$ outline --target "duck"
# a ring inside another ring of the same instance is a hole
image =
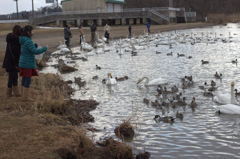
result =
[[[209,61],[207,61],[201,60],[202,64],[209,64]]]
[[[102,81],[103,84],[106,84],[106,81],[108,80],[104,79]]]
[[[161,52],[160,51],[156,51],[156,54],[161,54]]]
[[[168,81],[166,79],[160,78],[154,79],[150,81],[149,82],[149,78],[147,77],[142,77],[142,78],[138,80],[137,84],[141,83],[145,78],[146,80],[147,81],[143,84],[146,86],[153,86],[157,85],[166,84]]]
[[[210,92],[215,91],[218,90],[216,89],[218,88],[213,86],[209,88],[208,91],[212,91]]]
[[[231,82],[231,92],[230,94],[226,93],[218,93],[213,99],[214,101],[220,104],[238,104],[238,103],[235,98],[234,93],[234,87],[235,83],[233,82]]]
[[[154,120],[157,122],[161,121],[168,122],[174,122],[174,118],[171,116],[160,117],[160,115],[155,115]]]
[[[161,85],[158,85],[157,91],[158,93],[162,93],[163,91],[163,89]]]
[[[183,81],[182,85],[182,89],[187,89],[187,86]]]
[[[206,85],[207,87],[207,82],[204,82],[204,86],[199,86],[200,89],[204,90],[205,88]]]
[[[150,103],[149,99],[145,98],[143,98],[143,103],[148,104]]]
[[[193,56],[188,56],[188,59],[191,59],[192,57]]]
[[[183,106],[187,105],[186,101],[186,97],[183,97],[181,101],[181,99],[178,100],[178,105]]]
[[[174,93],[172,91],[168,91],[167,88],[168,87],[164,87],[163,93],[167,94],[168,93]]]
[[[236,58],[235,60],[232,60],[232,63],[235,64],[238,62]]]
[[[184,77],[190,81],[192,81],[193,77],[192,79],[192,76],[186,76]]]
[[[125,79],[125,77],[119,77],[121,78],[115,77],[116,81],[124,81]]]
[[[101,67],[97,65],[96,64],[96,69],[99,70],[101,70]]]
[[[108,73],[107,82],[106,80],[106,85],[113,85],[117,84],[117,82],[115,78],[112,78],[112,74],[110,73]]]
[[[178,57],[182,57],[186,55],[185,54],[181,54],[177,53]]]
[[[128,76],[124,76],[124,77],[127,81],[129,78]]]
[[[176,85],[174,85],[171,89],[171,90],[173,93],[178,92],[178,89]]]
[[[191,103],[189,104],[191,108],[193,108],[197,107],[197,104],[195,100],[195,97],[193,97]]]
[[[222,74],[220,73],[219,75],[218,72],[216,72],[214,76],[215,78],[220,79],[222,78]]]
[[[151,101],[151,105],[155,107],[157,107],[159,104],[157,100],[153,101],[155,102]]]
[[[98,76],[93,76],[92,78],[93,80],[97,80],[98,78]]]
[[[212,87],[216,86],[216,82],[212,80],[211,83],[211,85]]]
[[[176,118],[178,118],[182,120],[183,120],[183,114],[178,111],[176,113]]]
[[[208,92],[207,93],[206,88],[204,88],[204,93],[202,94],[206,97],[213,97],[213,93],[212,92]]]
[[[172,56],[173,55],[172,51],[171,53],[167,53],[167,56]]]
[[[240,95],[240,91],[239,93],[237,89],[235,89],[234,88],[235,94],[236,97]]]

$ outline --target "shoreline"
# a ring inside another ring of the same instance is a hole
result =
[[[48,51],[51,52],[56,51],[60,43],[64,41],[63,32],[63,27],[61,31],[61,29],[47,29],[43,28],[45,29],[35,29],[35,33],[33,37],[33,41],[40,44],[42,46],[47,45],[49,46]],[[151,28],[151,34],[170,31],[187,29],[198,28],[202,28],[214,26],[219,24],[211,23],[207,23],[198,22],[194,23],[180,23],[164,25],[152,25]],[[110,35],[110,40],[122,38],[127,38],[128,34],[128,27],[129,26],[126,25],[122,26],[111,26]],[[144,33],[144,30],[147,31],[147,29],[145,25],[132,25],[132,36],[136,36],[140,35]],[[74,47],[79,46],[79,33],[77,29],[72,29],[74,30],[71,30],[73,37],[70,42],[70,47]],[[11,32],[9,31],[3,31],[1,32],[0,33],[0,51],[5,51],[6,45],[5,39],[8,32]],[[86,42],[90,43],[90,28],[84,27]],[[101,38],[104,34],[104,27],[98,27],[99,37]]]

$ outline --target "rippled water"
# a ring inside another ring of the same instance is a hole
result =
[[[151,158],[220,158],[240,158],[240,115],[217,115],[213,106],[217,104],[210,98],[203,96],[203,91],[197,87],[203,84],[206,80],[209,84],[211,80],[216,80],[218,89],[217,92],[230,92],[230,85],[231,81],[235,81],[235,87],[239,88],[240,84],[239,75],[239,66],[230,62],[239,57],[239,44],[240,28],[238,24],[229,24],[226,26],[217,26],[209,28],[204,28],[161,33],[167,43],[168,41],[168,35],[172,34],[170,42],[176,42],[172,39],[178,34],[182,40],[182,34],[189,35],[186,39],[187,43],[175,43],[170,50],[169,45],[149,46],[151,47],[144,46],[145,50],[138,50],[138,56],[131,56],[130,52],[125,52],[120,56],[116,53],[115,49],[110,52],[93,56],[89,56],[87,62],[78,61],[77,64],[68,64],[74,66],[80,70],[73,73],[61,75],[66,80],[74,80],[74,77],[80,77],[87,81],[86,87],[79,90],[74,94],[73,98],[80,99],[94,99],[100,103],[96,110],[90,112],[95,118],[95,122],[89,124],[102,131],[92,134],[95,140],[108,136],[114,136],[114,128],[120,124],[124,120],[131,118],[132,123],[135,128],[136,134],[133,141],[128,143],[134,147],[135,152],[143,151],[147,151],[151,153]],[[183,113],[184,117],[183,121],[176,119],[173,124],[160,122],[156,123],[153,119],[156,114],[162,115],[162,110],[143,103],[143,98],[155,100],[156,87],[146,87],[135,84],[139,78],[146,76],[152,79],[163,77],[169,81],[166,86],[169,88],[174,85],[181,87],[181,78],[187,75],[193,75],[194,86],[185,90],[180,90],[187,99],[187,103],[191,102],[192,97],[196,97],[198,105],[195,111],[186,105],[186,108],[180,107],[173,109],[166,110],[165,115],[170,115],[175,116],[177,110]],[[116,86],[109,87],[101,83],[102,79],[107,78],[107,73],[112,73],[113,77],[118,77],[129,76],[128,80],[118,82]],[[199,37],[202,41],[193,45],[188,41],[192,34],[193,37]],[[223,77],[222,81],[215,79],[214,75],[216,71],[222,73]],[[215,38],[215,32],[218,39],[216,43],[206,42],[207,34],[210,40]],[[49,67],[42,72],[55,72],[57,71]],[[205,65],[200,64],[202,59],[211,62]],[[98,80],[91,80],[94,75],[100,76]],[[95,64],[101,66],[102,70],[96,70]],[[185,54],[185,57],[177,57],[177,53]],[[167,56],[166,54],[172,51],[174,56]],[[226,43],[222,43],[222,39],[227,39]],[[156,50],[161,51],[161,54],[156,54]],[[192,59],[185,58],[192,55]],[[85,56],[82,52],[79,56]],[[73,83],[73,87],[78,88]],[[64,56],[63,59],[67,60]],[[55,60],[51,63],[54,64]]]

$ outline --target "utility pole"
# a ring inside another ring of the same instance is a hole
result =
[[[18,0],[13,0],[16,1],[16,5],[17,15],[17,19],[19,19],[18,8]]]
[[[34,19],[34,0],[32,0],[32,16]]]

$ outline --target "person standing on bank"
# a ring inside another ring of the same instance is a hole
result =
[[[80,46],[81,44],[83,39],[84,33],[82,26],[81,24],[78,29],[80,34]]]
[[[147,25],[148,33],[150,33],[150,26],[151,26],[149,22],[147,22]]]
[[[92,23],[91,27],[90,25],[91,33],[91,40],[92,46],[94,44],[95,40],[95,33],[97,29],[96,24],[94,23]]]
[[[132,32],[132,28],[130,23],[128,28],[129,32],[129,37],[131,37]]]
[[[104,26],[105,33],[105,37],[107,40],[107,42],[109,42],[110,34],[110,27],[107,23],[105,27]]]
[[[37,43],[33,44],[32,37],[34,34],[33,27],[29,25],[26,25],[23,29],[23,30],[19,39],[19,41],[21,45],[21,53],[19,63],[19,73],[21,77],[22,75],[22,80],[21,85],[23,88],[22,100],[25,101],[33,101],[33,99],[29,98],[29,89],[31,81],[31,77],[34,76],[38,76],[38,73],[36,69],[35,56],[36,55],[41,54],[46,51],[48,46],[45,46],[40,49],[37,49],[38,45]]]
[[[15,25],[13,28],[13,29],[12,33],[9,33],[6,38],[7,46],[4,59],[2,68],[5,68],[8,73],[7,95],[7,97],[11,97],[14,95],[15,97],[19,97],[20,95],[18,88],[18,66],[21,49],[21,46],[19,42],[19,37],[21,34],[21,26],[19,25]]]
[[[70,44],[70,38],[72,38],[72,34],[70,30],[70,28],[67,24],[64,29],[64,33],[65,43],[68,48]]]

